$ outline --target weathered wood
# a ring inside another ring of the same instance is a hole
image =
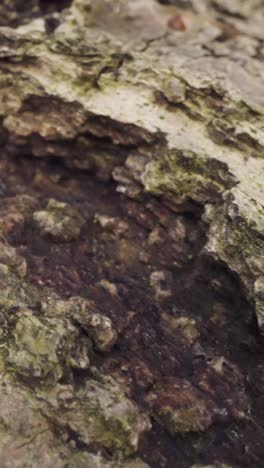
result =
[[[22,157],[59,161],[74,172],[90,172],[101,181],[114,183],[117,191],[125,202],[158,217],[159,221],[149,241],[155,243],[159,233],[168,230],[177,217],[176,245],[182,235],[181,215],[194,219],[203,233],[195,243],[195,268],[199,277],[210,265],[223,269],[232,293],[248,305],[247,316],[241,313],[241,319],[249,327],[253,313],[260,331],[264,328],[264,163],[263,157],[264,135],[264,5],[262,0],[157,2],[153,0],[76,0],[60,13],[52,6],[43,14],[42,2],[33,2],[21,14],[17,2],[4,2],[0,9],[0,72],[1,150],[5,167]],[[3,466],[55,466],[142,467],[146,465],[136,457],[139,435],[151,427],[149,415],[140,415],[138,408],[113,381],[108,381],[93,370],[93,378],[80,389],[61,383],[66,369],[75,368],[80,372],[88,368],[90,349],[109,352],[119,336],[109,318],[95,310],[89,301],[64,298],[32,283],[21,257],[3,241],[2,280],[3,284],[1,301],[8,329],[11,305],[18,308],[18,315],[9,341],[3,336],[2,378],[0,416],[8,409],[3,424],[9,427],[2,451]],[[221,374],[230,392],[232,411],[223,405],[228,415],[247,420],[247,396],[235,392],[225,373],[223,362],[214,356],[212,368],[199,379],[199,391],[186,381],[163,384],[146,397],[151,416],[173,436],[179,432],[206,431],[215,421],[215,414],[221,410],[209,398],[207,403],[201,393],[210,380],[211,370]],[[14,210],[55,242],[68,242],[78,239],[86,220],[85,215],[66,203],[50,200],[46,206],[34,204],[34,197]],[[10,454],[19,429],[10,426],[11,412],[9,399],[18,412],[25,411],[26,433],[20,436],[18,456]],[[99,216],[96,223],[119,234],[127,229],[124,225]],[[197,335],[193,331],[193,323],[188,322],[186,339],[191,350]],[[186,328],[186,322],[172,322],[163,315],[163,328]],[[100,448],[110,452],[110,461],[87,452],[92,445],[94,454]],[[243,385],[239,374],[230,364],[237,386]],[[175,395],[186,392],[186,400],[175,403]],[[61,442],[71,435],[75,437],[75,446]],[[174,408],[177,404],[190,407],[190,414]],[[37,463],[38,452],[45,447],[50,453],[41,455],[41,464]],[[159,293],[157,275],[152,277],[157,298]],[[50,352],[47,356],[39,350],[50,342]],[[61,432],[61,438],[54,440],[53,425]],[[58,355],[58,349],[65,356],[65,363]],[[37,317],[41,302],[43,317]],[[188,467],[188,460],[182,459],[182,466]],[[90,337],[86,342],[80,329]],[[28,456],[27,442],[33,448]],[[30,388],[39,379],[34,392]],[[165,466],[172,466],[165,456]]]

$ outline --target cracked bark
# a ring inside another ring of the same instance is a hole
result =
[[[263,128],[263,41],[264,3],[260,0],[225,2],[204,0],[159,2],[152,0],[74,0],[65,10],[54,1],[44,12],[42,2],[35,1],[20,13],[19,2],[5,2],[0,8],[0,50],[1,176],[6,184],[2,196],[1,232],[3,236],[0,271],[2,284],[1,393],[9,409],[0,406],[7,435],[1,447],[2,466],[91,466],[106,467],[175,466],[190,467],[198,463],[241,466],[241,456],[233,454],[232,443],[240,452],[246,443],[249,447],[244,466],[259,466],[262,454],[257,441],[263,438],[263,421],[258,413],[264,382],[261,360],[264,317]],[[239,441],[233,442],[231,428],[226,449],[206,448],[210,436],[215,441],[226,429],[220,424],[235,425]],[[26,407],[20,418],[24,429],[21,435],[13,420],[12,408]],[[33,441],[30,455],[22,450],[28,440]],[[54,271],[47,265],[54,254]],[[14,440],[21,450],[13,455]],[[197,448],[197,439],[201,440],[201,454]],[[91,266],[83,262],[86,254]],[[156,362],[148,354],[151,349]]]

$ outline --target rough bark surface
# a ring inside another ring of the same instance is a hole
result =
[[[25,2],[5,0],[0,7],[0,177],[0,229],[1,233],[0,270],[0,463],[1,467],[186,468],[204,467],[233,468],[262,466],[264,421],[263,406],[264,372],[263,362],[264,298],[264,93],[264,0],[177,0],[173,1],[137,0],[75,0],[71,2]]]

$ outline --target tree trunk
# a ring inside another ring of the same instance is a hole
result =
[[[263,160],[264,130],[264,5],[263,0],[177,0],[173,1],[137,0],[81,0],[58,2],[34,0],[21,8],[22,2],[11,0],[0,5],[0,47],[1,175],[0,332],[1,375],[0,390],[0,467],[152,467],[260,467],[264,456],[262,396],[264,381],[262,332],[264,325],[264,165]]]

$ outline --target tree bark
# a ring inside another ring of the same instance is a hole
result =
[[[0,464],[4,467],[117,467],[260,466],[264,451],[257,444],[263,437],[263,417],[258,411],[264,386],[262,332],[264,325],[264,165],[263,161],[264,67],[264,5],[262,0],[157,2],[153,0],[75,0],[62,11],[58,1],[46,6],[36,0],[20,13],[19,2],[5,2],[0,8],[0,79],[2,209],[1,213],[1,343]],[[218,438],[226,437],[226,445],[217,450]],[[231,427],[240,435],[235,440]],[[241,454],[247,444],[245,459]]]

